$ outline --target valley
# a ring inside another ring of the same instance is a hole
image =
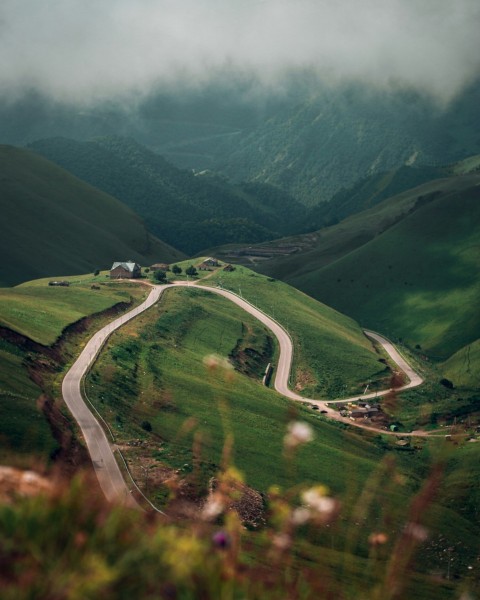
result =
[[[249,377],[227,367],[219,357],[205,364],[202,358],[216,352],[223,356],[228,349],[238,346],[238,336],[249,336],[249,348],[260,348],[268,361],[272,352],[263,340],[269,335],[251,321],[244,311],[232,310],[231,302],[215,296],[224,291],[214,286],[208,292],[185,280],[180,286],[170,285],[159,303],[130,321],[120,317],[121,329],[114,333],[104,346],[86,381],[87,396],[108,422],[128,466],[142,492],[168,510],[173,484],[183,502],[197,501],[209,479],[221,466],[227,443],[229,460],[245,473],[247,484],[261,490],[274,483],[289,487],[292,475],[281,460],[284,425],[287,419],[300,418],[322,434],[302,450],[296,462],[296,478],[306,482],[320,480],[343,499],[346,511],[354,510],[351,488],[359,489],[385,451],[395,452],[395,442],[386,440],[379,444],[374,430],[356,433],[329,422],[302,403],[293,407],[273,391],[260,385],[261,368]],[[204,285],[237,288],[246,297],[252,296],[259,306],[276,298],[276,318],[294,302],[304,302],[304,309],[295,311],[300,315],[307,312],[310,326],[314,325],[313,315],[320,310],[319,332],[324,327],[330,336],[338,334],[356,345],[355,328],[341,316],[318,304],[315,312],[311,301],[286,286],[282,303],[283,285],[238,267],[232,273],[219,270],[204,274]],[[414,463],[410,454],[398,454],[400,471],[413,483],[415,478],[412,468],[416,460],[428,464],[427,455],[437,446],[439,452],[444,441],[432,438],[426,447],[416,444]],[[468,539],[466,524],[454,517],[450,509],[449,516],[457,534],[449,529],[449,539]],[[308,349],[300,346],[296,365],[309,365]],[[390,502],[405,503],[405,491],[400,485],[397,500],[390,496]],[[435,508],[436,517],[444,523],[443,500]],[[443,493],[452,502],[458,492],[448,486]],[[289,323],[289,330],[294,338],[298,324]],[[102,471],[104,467],[97,458],[94,464]],[[356,476],[353,484],[351,470],[354,466]],[[192,261],[180,263],[184,270]],[[146,287],[125,284],[133,289]],[[114,327],[111,323],[107,327],[109,334]],[[473,444],[468,454],[475,455]]]
[[[2,211],[0,290],[0,459],[0,499],[0,529],[11,545],[0,545],[9,570],[0,580],[14,599],[24,585],[26,597],[184,598],[325,598],[391,600],[465,597],[478,586],[480,371],[479,265],[480,193],[477,79],[448,101],[436,103],[418,89],[373,87],[356,81],[321,84],[306,73],[293,78],[283,91],[260,97],[254,77],[176,92],[166,89],[139,96],[133,104],[101,102],[81,108],[32,95],[11,103],[0,100],[1,143],[0,150],[0,200]],[[20,480],[44,476],[43,489],[55,488],[53,495],[24,497],[9,485],[12,467]],[[133,279],[115,279],[130,264],[138,265]]]

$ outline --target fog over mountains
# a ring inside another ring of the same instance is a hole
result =
[[[252,77],[257,84],[251,91],[256,95],[262,90],[282,92],[291,72],[305,71],[330,84],[359,81],[383,88],[411,88],[434,97],[441,103],[448,102],[478,75],[480,62],[479,7],[477,0],[426,0],[367,0],[361,3],[351,0],[336,3],[314,0],[250,0],[240,4],[232,0],[185,0],[181,2],[142,0],[109,0],[99,3],[89,0],[56,1],[4,0],[0,9],[0,87],[2,96],[14,102],[26,93],[34,91],[56,101],[85,105],[117,97],[132,105],[154,89],[195,89],[218,77]]]

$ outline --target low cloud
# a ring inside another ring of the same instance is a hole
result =
[[[222,72],[251,74],[267,87],[279,87],[291,71],[309,70],[328,83],[361,81],[380,87],[410,87],[446,102],[480,74],[480,4],[475,0],[316,0],[134,0],[3,0],[0,9],[0,94],[13,99],[33,90],[59,101],[87,103],[110,98],[132,98],[144,95],[159,87],[202,86]]]

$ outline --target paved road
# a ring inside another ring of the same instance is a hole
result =
[[[217,288],[198,285],[196,287],[219,294],[229,299],[254,316],[269,328],[277,338],[280,348],[278,364],[275,371],[274,386],[279,393],[293,400],[303,402],[318,406],[331,418],[364,428],[370,428],[361,424],[340,416],[338,412],[329,405],[336,402],[345,402],[370,399],[391,393],[391,389],[365,394],[358,394],[352,397],[329,401],[325,401],[307,398],[296,393],[290,389],[289,382],[291,367],[293,359],[293,345],[290,337],[286,331],[278,322],[259,310],[248,301],[229,291]],[[391,358],[405,374],[409,379],[408,383],[396,389],[396,392],[422,385],[423,380],[402,356],[390,341],[376,333],[364,330],[366,335],[382,345]]]
[[[114,456],[114,448],[108,440],[104,431],[82,397],[81,390],[82,379],[110,334],[122,325],[156,303],[166,288],[193,286],[226,297],[255,317],[270,329],[277,338],[280,350],[278,364],[275,371],[274,386],[279,393],[293,400],[319,406],[330,418],[367,429],[372,429],[343,417],[324,401],[306,398],[292,391],[288,386],[293,355],[293,346],[289,335],[281,325],[244,299],[227,290],[185,282],[179,282],[174,284],[153,286],[149,295],[143,303],[128,313],[120,317],[97,332],[90,340],[63,380],[62,392],[65,402],[82,430],[100,485],[108,501],[120,502],[128,506],[138,506],[130,493]],[[420,385],[423,381],[388,340],[373,332],[365,331],[366,335],[380,343],[402,371],[406,373],[410,381],[399,389],[401,390]],[[362,400],[387,394],[390,390],[363,395]],[[350,399],[336,400],[328,403],[358,399],[358,395]],[[420,435],[424,432],[414,432]]]
[[[113,331],[151,306],[158,300],[165,286],[158,286],[153,288],[145,301],[127,314],[123,315],[104,327],[91,338],[78,358],[67,373],[63,381],[62,388],[63,398],[82,431],[96,474],[103,492],[108,500],[122,503],[128,506],[138,506],[129,491],[114,455],[113,449],[97,419],[93,414],[83,399],[81,392],[81,380],[94,360],[105,341]]]

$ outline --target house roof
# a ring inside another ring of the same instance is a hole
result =
[[[132,262],[114,262],[111,268],[111,270],[113,270],[118,267],[121,267],[128,271],[133,273],[133,272],[138,265],[136,263]]]

